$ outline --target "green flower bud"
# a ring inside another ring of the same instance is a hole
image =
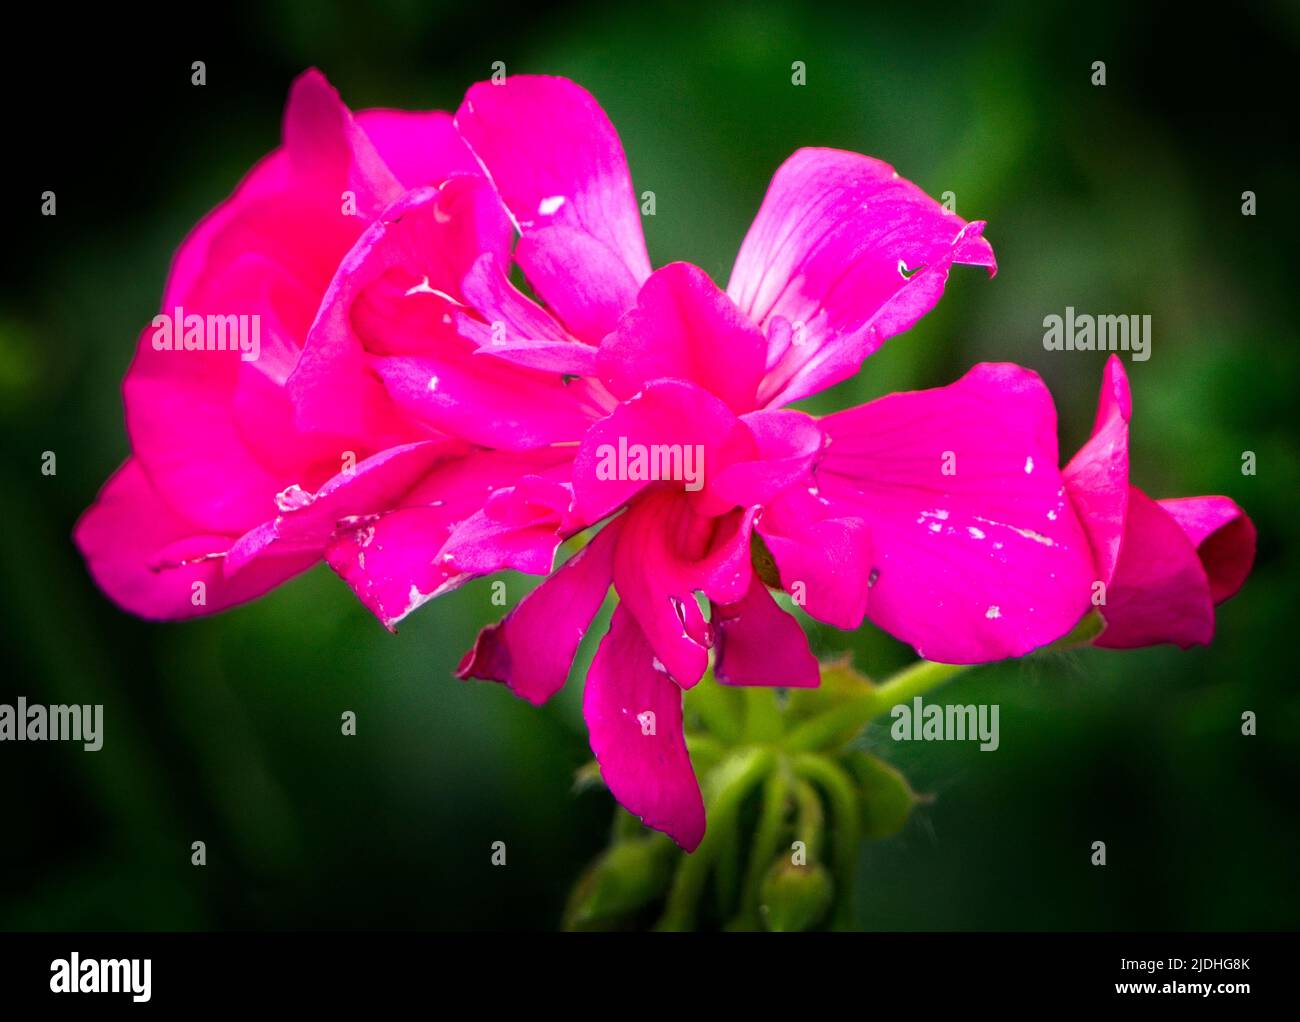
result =
[[[659,834],[622,841],[611,847],[591,865],[575,887],[566,909],[563,926],[565,930],[603,930],[614,929],[665,892],[672,877],[673,845]]]
[[[814,928],[825,916],[833,901],[834,887],[829,873],[821,864],[795,865],[784,855],[775,862],[764,880],[761,890],[760,910],[767,930],[775,932],[802,932]]]

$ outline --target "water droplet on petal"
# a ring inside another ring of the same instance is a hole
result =
[[[276,494],[275,501],[278,509],[282,512],[288,512],[306,507],[314,501],[314,495],[306,491],[299,484],[293,484]]]

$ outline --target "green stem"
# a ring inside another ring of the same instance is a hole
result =
[[[690,930],[694,922],[695,910],[710,869],[721,847],[725,845],[730,831],[734,829],[741,804],[751,789],[765,777],[774,765],[776,754],[771,748],[750,748],[739,750],[716,768],[710,778],[711,796],[707,801],[708,828],[704,840],[692,855],[682,856],[664,912],[656,928],[660,930]]]
[[[644,826],[639,819],[616,804],[615,816],[612,828],[611,844],[616,844],[643,836],[645,832]]]
[[[716,739],[706,734],[693,733],[686,736],[686,741],[689,757],[698,774],[703,775],[719,763],[725,756],[728,748]]]
[[[685,705],[687,712],[698,717],[700,722],[709,733],[727,745],[738,745],[742,739],[742,717],[743,695],[740,690],[716,683],[711,666],[700,682],[687,693]]]
[[[725,920],[735,911],[740,882],[741,833],[739,827],[733,827],[728,830],[715,855],[714,882],[713,888],[719,917]]]
[[[806,752],[824,748],[842,734],[861,727],[898,704],[929,691],[973,665],[944,664],[921,660],[900,671],[883,683],[873,687],[866,693],[813,718],[793,729],[782,744],[790,752]]]
[[[919,659],[861,696],[809,720],[791,731],[782,745],[791,752],[813,751],[827,745],[843,732],[858,729],[895,706],[931,690],[956,675],[976,665],[944,664]],[[1035,652],[1040,655],[1072,650],[1088,645],[1101,631],[1104,625],[1097,611],[1092,611],[1081,619],[1071,631],[1050,645]]]
[[[796,818],[795,838],[804,843],[808,861],[818,861],[822,856],[822,838],[825,824],[822,804],[813,785],[806,780],[800,779],[795,786]]]
[[[950,678],[968,669],[974,665],[962,664],[945,664],[920,660],[898,672],[889,679],[877,686],[876,693],[886,704],[891,706],[933,689]]]
[[[779,738],[783,730],[782,714],[773,690],[766,687],[747,687],[742,690],[745,698],[745,737],[748,742],[758,744],[773,742]]]
[[[788,764],[783,758],[765,781],[761,814],[750,850],[740,912],[731,929],[759,930],[762,926],[759,910],[762,882],[779,852],[785,828],[791,782]]]
[[[858,857],[860,806],[854,783],[847,773],[833,762],[819,755],[803,754],[794,759],[793,766],[796,774],[819,785],[828,797],[832,811],[832,832],[834,839],[833,868],[836,881],[835,903],[832,924],[838,931],[852,928],[853,908],[853,887]]]

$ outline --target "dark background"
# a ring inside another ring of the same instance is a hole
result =
[[[962,216],[985,219],[1002,269],[995,281],[959,267],[939,308],[814,407],[828,409],[900,389],[949,383],[978,360],[1014,360],[1040,371],[1056,395],[1066,455],[1088,435],[1103,359],[1042,350],[1042,317],[1065,310],[1152,315],[1153,358],[1127,365],[1135,392],[1134,479],[1154,497],[1226,492],[1248,508],[1260,530],[1260,559],[1242,595],[1221,609],[1215,645],[1192,651],[1086,652],[982,669],[953,682],[949,697],[1001,704],[1002,749],[990,756],[965,745],[894,745],[880,726],[869,741],[935,798],[896,839],[864,848],[856,918],[864,928],[1295,928],[1298,918],[1296,583],[1296,140],[1293,107],[1300,13],[1283,1],[1205,16],[1113,2],[1067,5],[600,5],[534,8],[408,2],[362,7],[300,1],[249,16],[118,14],[96,26],[50,7],[8,27],[5,82],[6,253],[0,288],[0,420],[4,433],[0,590],[5,665],[0,701],[105,703],[106,746],[94,755],[68,744],[0,744],[0,928],[552,928],[574,877],[604,844],[612,804],[603,792],[574,793],[572,775],[588,758],[576,683],[539,711],[494,686],[452,680],[455,661],[494,611],[483,581],[426,607],[390,637],[323,566],[249,607],[187,625],[149,625],[118,612],[90,583],[69,536],[76,517],[127,452],[118,387],[139,330],[156,311],[171,254],[187,231],[277,139],[288,83],[307,65],[321,66],[352,107],[450,108],[492,68],[569,75],[596,94],[622,135],[637,190],[654,189],[659,209],[645,224],[653,261],[694,260],[722,282],[774,169],[798,145],[830,145],[880,156],[933,195],[953,190]],[[818,652],[854,649],[861,669],[878,676],[908,661],[908,651],[870,629],[851,636],[816,628]],[[1091,841],[1107,841],[1109,866],[1089,866]],[[358,737],[339,736],[340,712],[358,713]],[[191,841],[207,842],[207,868],[189,866]],[[489,866],[489,845],[504,840],[509,868]],[[57,192],[58,216],[40,216],[40,192]],[[1258,737],[1238,733],[1245,709],[1259,714]],[[790,86],[791,61],[807,62],[808,85]],[[190,85],[191,61],[207,62],[207,86]],[[1241,451],[1257,452],[1258,475],[1241,476]],[[1258,216],[1240,215],[1245,189],[1258,193]],[[1106,61],[1108,85],[1090,85],[1092,61]],[[57,476],[40,475],[44,450],[58,453]]]

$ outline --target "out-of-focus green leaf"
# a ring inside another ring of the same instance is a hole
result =
[[[671,878],[674,856],[672,844],[660,834],[618,842],[596,860],[576,886],[565,913],[564,926],[565,930],[602,930],[612,928],[663,894]]]
[[[861,797],[864,838],[877,840],[892,836],[902,829],[918,799],[905,778],[897,769],[884,761],[860,749],[850,749],[841,756],[841,762],[849,771],[858,785]]]

